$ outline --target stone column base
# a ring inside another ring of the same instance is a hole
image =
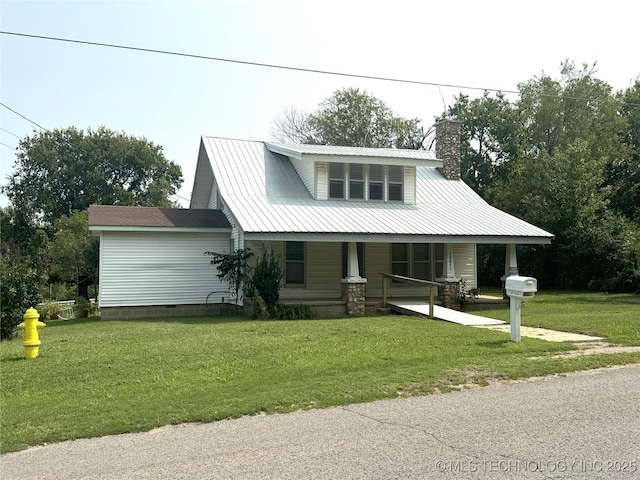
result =
[[[439,298],[442,302],[445,308],[460,310],[460,279],[446,278],[448,279],[437,279],[437,281],[442,281],[445,285],[438,287],[438,292]]]
[[[342,298],[346,303],[346,314],[354,316],[361,316],[365,315],[365,289],[367,280],[363,278],[354,279],[348,278],[342,280]]]

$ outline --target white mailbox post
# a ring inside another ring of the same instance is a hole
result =
[[[506,294],[510,297],[510,312],[511,334],[511,340],[515,342],[520,342],[521,308],[522,304],[525,300],[534,296],[537,291],[537,282],[536,278],[514,275],[506,278],[505,285]]]

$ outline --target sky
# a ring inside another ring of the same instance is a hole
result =
[[[421,119],[426,131],[457,95],[481,96],[483,88],[516,91],[518,85],[544,73],[558,79],[562,60],[598,65],[596,76],[618,90],[628,88],[640,74],[640,58],[637,51],[640,3],[618,0],[599,3],[564,0],[510,1],[495,0],[455,1],[408,0],[380,1],[337,0],[83,1],[0,1],[0,31],[113,44],[290,67],[393,78],[456,86],[420,85],[278,69],[0,34],[0,102],[45,128],[97,129],[100,125],[161,144],[166,157],[182,166],[184,183],[174,200],[188,208],[201,135],[269,141],[274,118],[290,107],[309,113],[339,88],[357,87],[384,101],[399,116]],[[41,130],[37,126],[4,107],[0,107],[0,183],[6,184],[6,176],[12,172],[19,139]],[[0,205],[7,205],[7,198],[0,197]]]

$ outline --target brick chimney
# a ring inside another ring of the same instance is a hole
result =
[[[436,158],[443,160],[443,167],[439,169],[446,179],[451,180],[460,180],[461,173],[460,134],[460,130],[461,122],[451,119],[444,119],[435,124],[436,130],[435,136],[436,148]]]

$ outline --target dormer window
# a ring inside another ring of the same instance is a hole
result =
[[[328,198],[336,200],[347,200],[400,202],[404,201],[404,166],[372,164],[330,162],[328,166]]]
[[[369,165],[369,200],[384,200],[384,165]]]
[[[363,200],[364,198],[364,164],[350,164],[349,167],[349,198]]]
[[[342,163],[329,163],[329,198],[334,199],[345,199],[345,165]]]
[[[403,166],[388,166],[388,201],[403,201]]]

